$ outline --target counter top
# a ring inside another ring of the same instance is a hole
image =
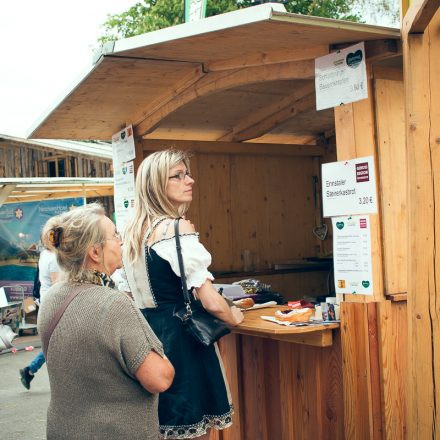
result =
[[[245,318],[242,324],[232,329],[233,333],[238,334],[254,336],[301,344],[323,347],[327,347],[332,345],[332,330],[339,328],[339,323],[323,324],[311,324],[305,327],[293,327],[284,326],[261,319],[260,316],[274,316],[276,310],[284,310],[289,307],[284,306],[276,306],[274,307],[244,311]]]

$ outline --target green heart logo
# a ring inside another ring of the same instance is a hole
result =
[[[123,203],[125,208],[128,208],[129,204],[129,201],[125,199]]]
[[[346,57],[346,62],[349,67],[354,68],[358,67],[361,62],[363,58],[363,56],[362,49],[361,51],[360,49],[353,53],[349,53]]]
[[[370,284],[371,283],[367,280],[363,281],[362,280],[362,284],[364,288],[368,288]]]
[[[336,227],[340,230],[342,230],[344,226],[344,222],[336,222]]]

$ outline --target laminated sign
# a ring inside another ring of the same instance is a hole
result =
[[[368,98],[367,80],[364,43],[363,42],[331,54],[315,59],[315,74],[316,106],[317,110],[321,110],[334,107]]]
[[[332,218],[333,232],[333,248],[334,270],[335,289],[336,293],[345,294],[354,294],[373,295],[373,289],[371,247],[370,224],[368,215],[366,216],[359,216],[337,217]]]
[[[135,146],[132,125],[117,133],[112,136],[113,156],[114,182],[114,202],[116,219],[116,223],[119,230],[123,231],[128,220],[133,213],[135,194],[135,181],[134,172]]]
[[[377,213],[377,204],[376,185],[373,156],[355,159],[354,160],[329,163],[322,165],[322,185],[323,211],[324,217],[332,217],[336,216],[373,213]]]

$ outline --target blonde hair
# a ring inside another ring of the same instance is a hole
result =
[[[135,207],[134,214],[127,224],[124,233],[124,259],[130,262],[134,261],[140,256],[144,232],[146,227],[150,226],[153,220],[157,218],[164,217],[177,218],[183,215],[187,210],[190,204],[184,204],[178,208],[173,205],[167,197],[166,190],[170,173],[170,169],[178,165],[183,162],[189,172],[190,170],[189,155],[188,153],[170,148],[166,150],[156,152],[151,154],[143,160],[137,171],[136,182]]]
[[[93,203],[84,206],[78,207],[50,219],[45,224],[41,235],[43,244],[48,250],[56,254],[58,263],[68,281],[75,281],[89,279],[88,273],[89,271],[85,266],[88,250],[93,246],[97,244],[101,245],[105,243],[105,233],[100,223],[105,213],[104,207],[97,203]]]

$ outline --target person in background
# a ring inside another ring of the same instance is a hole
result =
[[[131,299],[126,295],[115,289],[111,276],[122,264],[122,240],[113,223],[105,214],[100,204],[91,204],[71,210],[54,218],[52,222],[43,228],[43,241],[46,247],[56,253],[63,276],[46,294],[38,316],[38,328],[46,354],[47,368],[50,382],[51,396],[47,414],[47,440],[119,440],[125,438],[135,440],[157,440],[159,434],[158,415],[158,393],[168,389],[174,378],[174,368],[164,355],[162,345]],[[73,297],[57,323],[53,318],[58,316],[66,300]]]
[[[138,170],[136,181],[135,212],[125,231],[123,257],[125,274],[135,302],[163,344],[165,352],[175,367],[176,375],[172,386],[159,396],[159,411],[160,437],[168,439],[208,438],[210,428],[223,429],[231,425],[233,409],[217,345],[204,347],[183,329],[182,322],[173,315],[175,309],[183,306],[183,297],[174,231],[175,219],[182,217],[191,202],[194,180],[190,173],[188,156],[182,151],[167,150],[154,153],[144,159]],[[212,257],[200,242],[192,224],[188,221],[180,219],[179,224],[183,259],[188,288],[194,289],[195,295],[208,312],[233,327],[243,321],[243,314],[235,307],[229,307],[225,300],[212,286],[213,276],[208,270]]]
[[[38,265],[40,286],[40,297],[39,302],[42,303],[47,292],[51,286],[57,282],[59,275],[59,269],[55,254],[47,249],[45,248],[40,254]],[[31,381],[33,380],[35,375],[43,365],[45,362],[44,352],[40,351],[30,364],[22,369],[19,370],[21,382],[25,388],[29,390]]]

